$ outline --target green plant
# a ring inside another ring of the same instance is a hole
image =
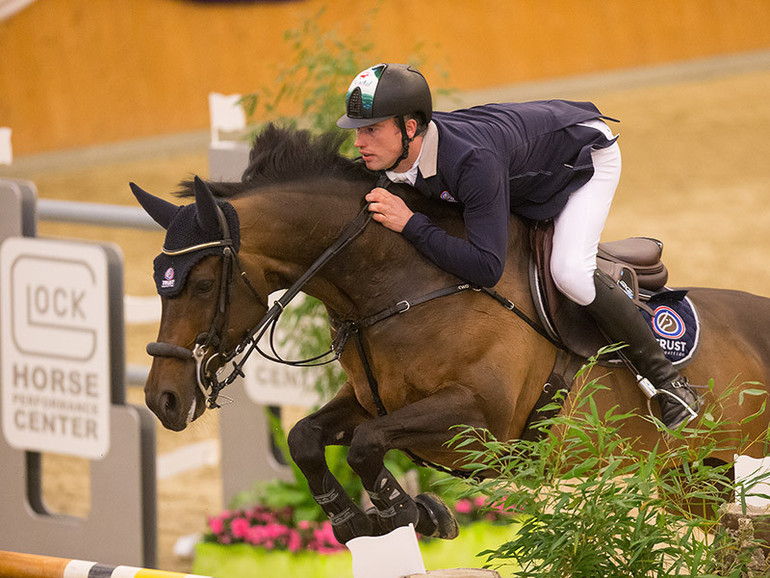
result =
[[[596,379],[588,380],[588,373],[595,364],[595,358],[579,373],[572,412],[540,422],[545,437],[539,441],[500,442],[484,430],[466,428],[453,439],[452,445],[466,454],[469,471],[496,473],[491,479],[469,482],[465,491],[482,492],[496,508],[518,514],[521,529],[513,540],[481,553],[492,567],[511,564],[517,577],[587,577],[743,576],[747,569],[747,557],[738,555],[734,542],[719,525],[718,508],[729,500],[736,489],[727,464],[713,462],[708,456],[735,445],[735,440],[725,441],[736,426],[713,419],[714,411],[707,408],[699,426],[664,435],[651,449],[640,449],[623,432],[622,426],[628,419],[651,419],[611,409],[601,415],[593,396],[604,387]],[[740,395],[767,395],[760,389],[744,389]]]
[[[375,20],[378,8],[374,7],[364,26],[358,30],[355,36],[344,40],[340,38],[336,28],[324,30],[319,23],[325,11],[323,8],[297,28],[286,31],[284,35],[288,54],[283,69],[278,72],[274,87],[265,87],[258,91],[243,96],[242,103],[249,119],[259,129],[265,122],[278,122],[290,126],[302,126],[318,133],[337,131],[336,122],[344,108],[344,95],[352,78],[370,63],[373,44],[369,39],[371,35],[371,22]],[[352,138],[348,138],[342,148],[343,154],[353,153]]]

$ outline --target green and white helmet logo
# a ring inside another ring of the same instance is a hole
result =
[[[362,103],[362,110],[371,114],[375,92],[380,78],[386,67],[383,63],[364,70],[353,80],[348,90],[347,95],[348,99],[351,94],[356,88],[360,89]]]

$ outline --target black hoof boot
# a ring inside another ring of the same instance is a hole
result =
[[[666,427],[673,430],[677,429],[683,424],[687,423],[696,417],[701,405],[699,396],[694,392],[685,378],[680,378],[658,388],[659,393],[654,397],[658,400],[661,412],[661,420]]]
[[[372,503],[376,509],[380,528],[386,533],[399,527],[406,526],[411,523],[416,525],[418,518],[418,509],[413,499],[407,494],[389,471],[383,468],[376,482],[376,491],[367,490]]]
[[[333,533],[335,537],[340,544],[344,544],[356,537],[378,535],[374,528],[371,519],[357,508],[350,507],[330,517]]]
[[[459,533],[459,529],[458,524],[451,510],[439,496],[433,493],[423,493],[416,496],[414,500],[418,506],[419,518],[416,527],[417,532],[428,537],[433,537],[450,540],[456,538]]]
[[[324,477],[323,484],[324,492],[319,494],[313,494],[313,497],[330,520],[335,538],[343,545],[351,539],[362,536],[369,536],[378,534],[374,523],[350,498],[336,479],[328,472]]]

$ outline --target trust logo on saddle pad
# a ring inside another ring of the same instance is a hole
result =
[[[684,321],[671,307],[665,306],[659,306],[654,311],[652,318],[652,328],[655,333],[663,338],[672,339],[679,339],[686,333],[686,325]]]
[[[699,322],[696,310],[684,291],[673,291],[667,290],[652,296],[647,304],[652,308],[652,315],[642,310],[642,315],[650,326],[658,342],[669,360],[676,365],[683,365],[692,360],[699,340]]]

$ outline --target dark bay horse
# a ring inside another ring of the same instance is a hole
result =
[[[444,288],[460,287],[462,282],[431,264],[399,235],[371,222],[349,244],[337,245],[326,263],[303,283],[302,290],[324,302],[348,380],[332,400],[294,426],[289,436],[291,455],[304,474],[315,498],[330,518],[341,543],[360,535],[377,535],[412,521],[420,533],[452,538],[457,527],[438,497],[430,494],[409,498],[384,466],[383,455],[394,447],[449,468],[457,468],[462,456],[446,446],[452,426],[460,424],[487,429],[500,440],[519,437],[554,364],[558,348],[483,292],[463,289],[405,308]],[[180,208],[131,186],[143,207],[168,230],[164,255],[155,270],[163,309],[158,341],[147,348],[155,358],[145,387],[146,403],[168,429],[181,430],[205,410],[209,392],[198,376],[212,374],[268,312],[267,295],[295,284],[347,228],[366,214],[363,198],[377,179],[361,165],[338,155],[336,138],[270,127],[257,137],[242,183],[186,183],[182,195],[195,197],[195,203]],[[693,384],[715,383],[705,402],[712,403],[732,384],[752,381],[767,384],[770,359],[770,300],[742,292],[710,289],[691,289],[688,296],[696,304],[702,325],[699,353],[683,371]],[[530,318],[537,318],[528,280],[529,247],[528,226],[511,216],[509,249],[504,275],[496,288]],[[367,515],[348,497],[326,466],[323,449],[328,445],[349,445],[349,465],[360,477],[377,511]],[[646,401],[628,371],[616,368],[601,381],[609,388],[594,395],[601,413],[616,405],[622,413],[642,409]],[[454,235],[464,235],[459,211],[424,198],[408,186],[394,187],[412,209],[424,213]],[[740,405],[736,396],[720,403],[721,416],[736,422],[761,410],[762,398],[747,396]],[[624,426],[625,434],[651,447],[662,435],[649,420],[632,416]],[[759,441],[744,452],[760,457],[769,418],[764,415],[741,425],[738,437]],[[351,321],[359,324],[344,349],[340,337]],[[169,282],[180,285],[164,296]],[[380,312],[409,311],[375,318]],[[716,456],[731,462],[732,455]]]

